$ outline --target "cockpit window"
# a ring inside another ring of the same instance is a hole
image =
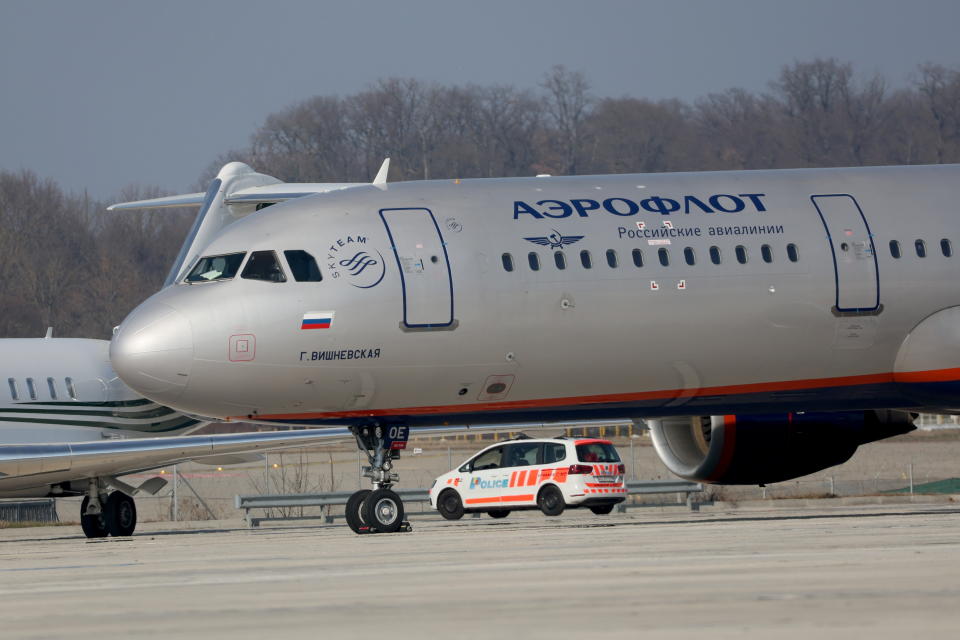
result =
[[[252,253],[249,260],[243,270],[241,277],[245,279],[262,280],[272,282],[285,282],[286,278],[274,251],[258,251]]]
[[[322,280],[322,276],[316,261],[312,255],[303,250],[285,250],[284,253],[294,279],[299,282],[316,282]]]
[[[205,282],[232,279],[236,274],[246,253],[239,253],[202,257],[186,278],[184,282]]]

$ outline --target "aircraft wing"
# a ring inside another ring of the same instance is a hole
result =
[[[26,489],[95,477],[116,476],[139,472],[210,456],[219,456],[275,449],[306,446],[354,440],[347,428],[328,428],[326,429],[283,431],[98,441],[94,442],[16,445],[0,445],[0,491]]]

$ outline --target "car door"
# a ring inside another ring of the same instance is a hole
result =
[[[506,485],[509,475],[508,470],[503,467],[503,457],[505,444],[488,449],[481,453],[469,463],[469,479],[463,491],[465,508],[481,508],[500,503],[502,487]]]
[[[541,475],[544,469],[542,462],[542,442],[517,442],[508,445],[505,454],[505,465],[510,473],[507,485],[502,491],[502,501],[505,506],[517,506],[535,504],[537,487],[541,479]]]

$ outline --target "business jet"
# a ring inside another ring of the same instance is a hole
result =
[[[491,179],[458,179],[364,185],[279,201],[218,230],[172,282],[129,314],[111,340],[110,362],[128,386],[156,403],[209,419],[348,429],[368,456],[373,490],[356,493],[347,508],[348,523],[354,531],[392,532],[400,529],[404,505],[392,488],[399,476],[391,470],[410,429],[620,418],[647,421],[657,453],[672,472],[687,479],[724,484],[764,484],[799,477],[846,461],[861,444],[907,432],[917,411],[960,411],[960,259],[954,251],[960,232],[960,165]]]
[[[119,477],[193,459],[206,464],[222,464],[250,459],[251,452],[337,441],[351,434],[334,430],[228,434],[207,436],[188,435],[208,423],[200,417],[186,414],[154,402],[131,389],[119,379],[110,364],[107,340],[54,338],[50,330],[44,339],[0,339],[0,497],[49,496],[85,496],[81,506],[81,525],[87,537],[130,536],[136,528],[135,494],[158,492],[167,482],[157,476],[134,488]],[[168,282],[177,278],[185,263],[209,240],[208,236],[257,210],[266,196],[271,203],[324,191],[346,189],[357,185],[330,183],[288,184],[256,172],[241,163],[233,163],[220,172],[219,184],[226,182],[225,190],[117,204],[110,209],[129,210],[184,206],[200,206],[196,221],[171,269]],[[384,181],[389,164],[386,160],[376,181]]]

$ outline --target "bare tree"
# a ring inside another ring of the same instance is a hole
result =
[[[559,64],[546,74],[542,86],[546,91],[545,108],[556,128],[555,140],[560,151],[561,173],[574,176],[577,172],[577,163],[583,141],[584,125],[592,100],[589,94],[589,85],[583,73],[570,71]]]

